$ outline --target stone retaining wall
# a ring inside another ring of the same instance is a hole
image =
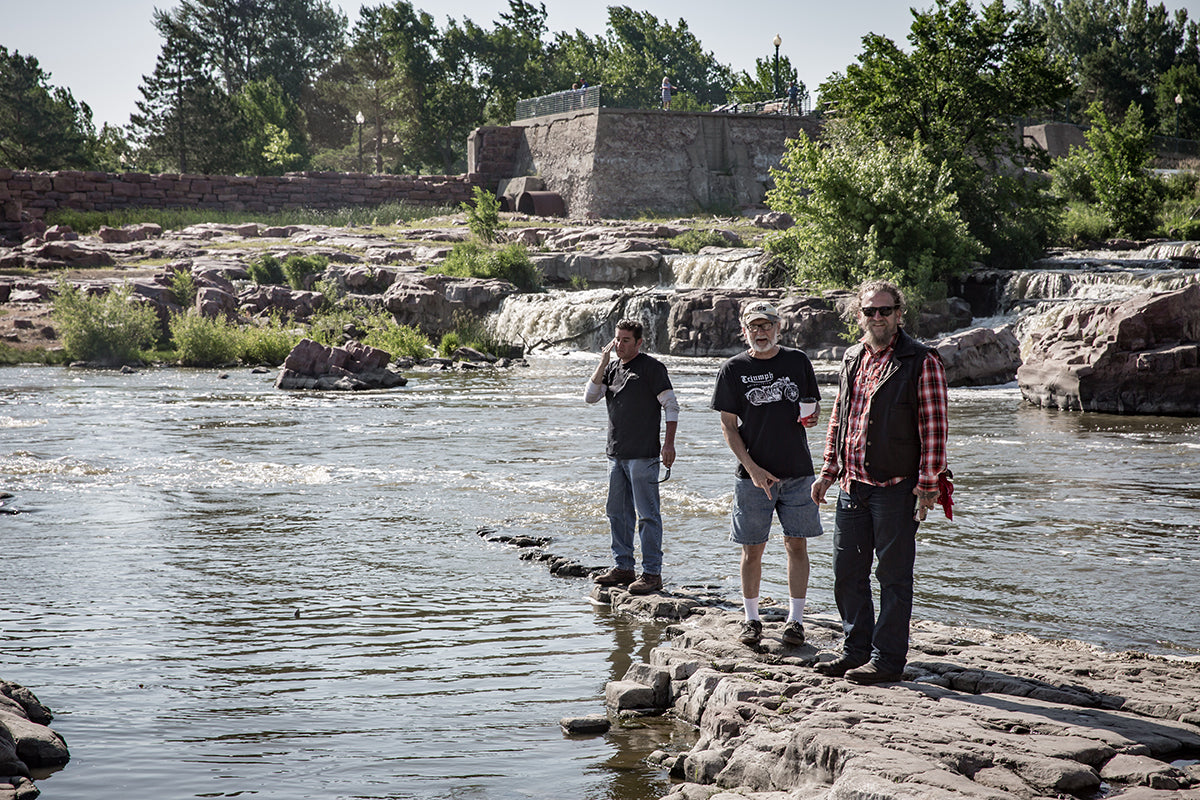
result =
[[[19,240],[22,219],[43,220],[48,212],[61,208],[101,211],[135,207],[192,207],[239,211],[268,212],[298,208],[334,209],[397,202],[433,206],[454,206],[470,197],[473,182],[470,175],[376,175],[357,173],[304,172],[278,176],[230,176],[179,174],[109,173],[93,171],[30,172],[0,169],[0,239]]]

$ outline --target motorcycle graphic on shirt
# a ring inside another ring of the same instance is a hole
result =
[[[783,377],[766,386],[754,387],[746,392],[746,401],[753,406],[760,406],[784,400],[795,402],[799,401],[800,391],[793,381],[787,377]]]

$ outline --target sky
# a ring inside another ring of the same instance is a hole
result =
[[[934,0],[695,0],[685,3],[662,0],[545,0],[550,32],[580,30],[593,37],[605,32],[608,5],[626,5],[674,24],[682,17],[702,45],[720,62],[752,73],[756,57],[774,57],[773,37],[781,36],[780,55],[788,58],[814,96],[819,83],[858,59],[863,35],[875,33],[889,37],[905,49],[912,18],[909,7],[930,8]],[[105,122],[124,126],[135,109],[143,76],[152,73],[162,42],[150,22],[154,8],[172,9],[178,0],[0,0],[0,46],[37,58],[51,85],[68,88],[76,100],[90,105],[97,131]],[[508,7],[507,0],[411,0],[413,6],[431,13],[443,27],[448,17],[467,18],[488,29]],[[383,5],[385,0],[365,2],[334,0],[333,5],[347,15],[352,25],[362,5]],[[1190,20],[1200,18],[1200,0],[1166,0],[1168,10],[1187,8]],[[548,92],[568,87],[546,87]]]

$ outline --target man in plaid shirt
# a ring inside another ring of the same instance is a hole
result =
[[[839,484],[833,544],[834,592],[845,635],[842,655],[837,660],[818,662],[816,671],[862,684],[901,681],[907,655],[912,604],[916,533],[919,523],[938,500],[938,476],[946,469],[947,389],[944,369],[937,353],[900,329],[905,300],[899,288],[885,281],[867,281],[856,292],[855,313],[864,337],[845,354],[826,440],[823,469],[811,488],[813,501],[824,504],[826,491],[835,481]],[[880,585],[880,610],[876,618],[870,582],[873,557],[878,559],[876,575]]]

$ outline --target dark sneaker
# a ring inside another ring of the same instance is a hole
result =
[[[634,570],[628,570],[614,567],[606,572],[596,576],[593,579],[596,584],[603,586],[610,586],[627,585],[633,582],[637,577]]]
[[[663,586],[661,576],[647,573],[644,573],[628,587],[628,591],[634,595],[647,595],[661,590]]]
[[[854,683],[862,685],[898,682],[902,680],[902,672],[896,672],[884,670],[872,662],[854,669],[847,670],[844,675],[845,679]]]
[[[831,677],[842,677],[848,671],[862,666],[866,662],[858,660],[843,656],[834,660],[818,662],[814,665],[814,670],[820,674]]]
[[[739,636],[739,640],[744,644],[749,645],[756,645],[761,641],[762,635],[762,624],[760,620],[747,620],[742,623]]]
[[[794,646],[802,646],[805,642],[805,636],[803,626],[799,621],[794,620],[786,623],[781,634],[781,640],[785,645]]]

